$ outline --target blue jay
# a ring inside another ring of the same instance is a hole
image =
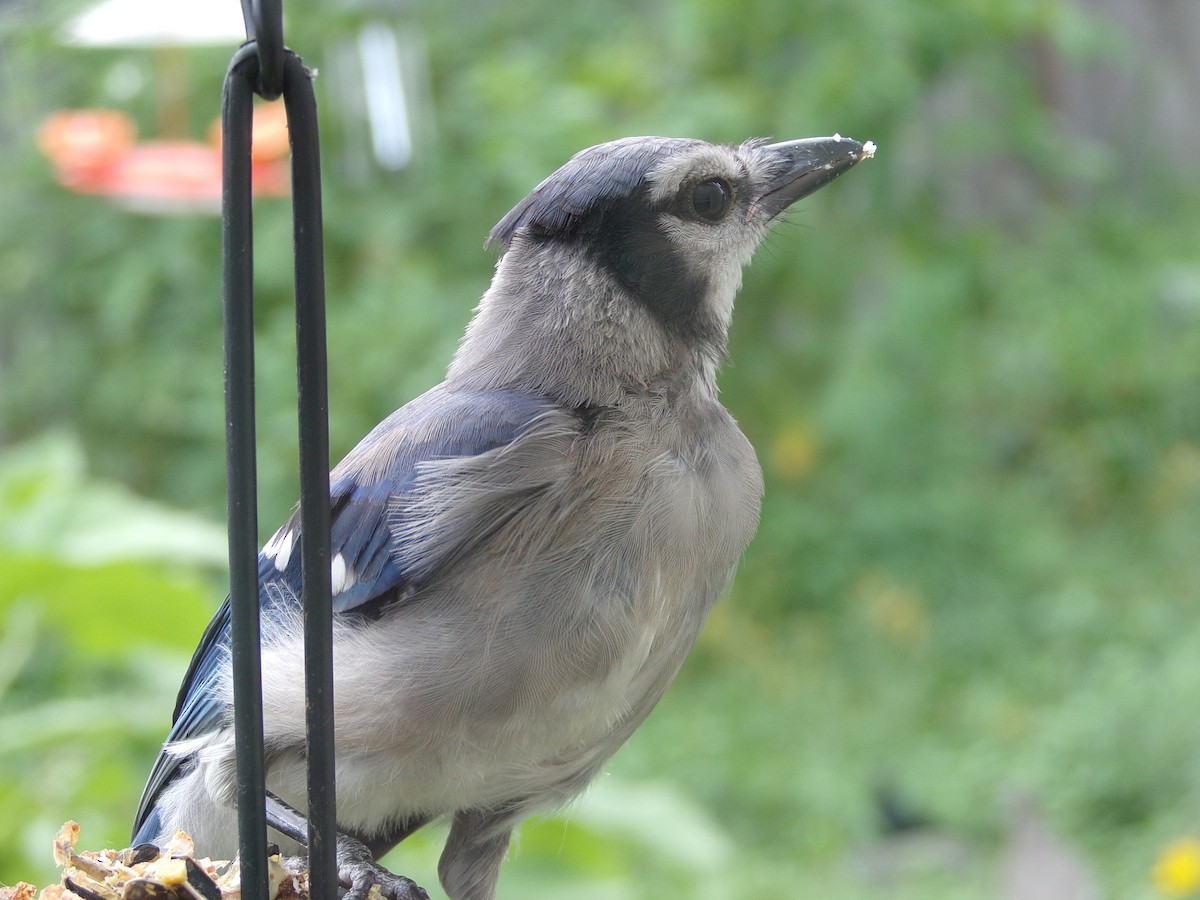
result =
[[[560,806],[579,792],[644,720],[674,678],[757,526],[763,482],[753,449],[718,399],[715,381],[743,268],[770,227],[792,205],[873,153],[874,145],[837,136],[777,143],[754,139],[736,147],[661,137],[625,138],[581,151],[533,190],[490,233],[504,253],[443,382],[382,421],[331,473],[337,810],[340,875],[361,899],[372,880],[394,899],[425,896],[419,888],[373,864],[374,859],[433,818],[452,820],[438,875],[452,900],[492,899],[511,832],[530,813]],[[183,827],[204,855],[230,856],[236,851],[235,778],[229,664],[229,603],[207,628],[184,679],[168,739],[151,772],[136,815],[135,842],[160,842]],[[259,565],[267,787],[282,800],[301,806],[305,788],[299,524],[295,516],[262,547]]]

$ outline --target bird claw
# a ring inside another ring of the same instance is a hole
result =
[[[427,892],[409,878],[394,874],[375,861],[368,848],[359,841],[340,835],[337,843],[338,880],[347,889],[340,900],[366,900],[372,886],[377,886],[384,900],[430,900]]]

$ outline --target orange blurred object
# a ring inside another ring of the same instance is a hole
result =
[[[77,169],[97,169],[110,165],[132,147],[136,139],[136,127],[128,116],[116,110],[105,109],[62,110],[53,114],[44,122],[37,136],[38,147],[56,166]]]
[[[175,141],[136,141],[136,129],[129,117],[114,109],[64,110],[50,115],[38,133],[37,144],[54,165],[58,182],[75,193],[106,196],[126,207],[147,212],[219,211],[222,187],[222,168],[218,125],[215,130],[217,142]],[[256,112],[252,158],[252,183],[256,196],[286,196],[290,191],[286,118],[281,104],[273,104],[269,114]]]
[[[290,155],[290,146],[285,108],[282,102],[256,104],[253,111],[252,122],[252,142],[251,155],[252,161],[257,163],[283,159]],[[217,119],[210,130],[210,138],[215,147],[219,148],[221,143],[221,120]]]

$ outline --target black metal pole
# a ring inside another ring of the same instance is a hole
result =
[[[258,75],[257,50],[250,44],[236,53],[227,72],[222,99],[223,211],[223,303],[224,315],[231,636],[237,773],[236,781],[243,900],[268,900],[261,674],[259,632],[255,406],[254,399],[253,260],[251,184],[251,119],[254,88]]]
[[[253,281],[250,150],[253,93],[270,100],[283,94],[291,144],[298,382],[302,604],[305,638],[307,833],[311,896],[316,900],[335,900],[337,895],[335,759],[334,755],[331,575],[326,331],[319,144],[316,105],[310,74],[283,42],[281,0],[242,0],[249,42],[236,53],[227,75],[223,99],[224,213],[227,415],[234,704],[237,757],[237,795],[243,895],[248,900],[267,900],[265,785],[257,553],[253,347]]]
[[[334,749],[331,571],[327,366],[320,165],[316,105],[310,73],[290,50],[285,61],[283,92],[292,150],[293,229],[296,301],[301,536],[306,673],[306,738],[310,891],[312,897],[331,900],[337,897],[335,760]]]

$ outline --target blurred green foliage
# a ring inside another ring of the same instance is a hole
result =
[[[162,737],[163,714],[172,708],[173,682],[181,673],[180,644],[169,636],[177,632],[199,633],[210,615],[217,580],[200,574],[220,557],[226,539],[218,526],[132,496],[127,489],[87,477],[77,442],[62,434],[47,434],[36,441],[7,448],[0,460],[0,766],[0,878],[6,883],[48,871],[46,835],[53,835],[63,819],[72,816],[96,827],[94,839],[106,843],[126,843],[129,796]]]
[[[363,22],[381,19],[418,31],[427,49],[433,115],[413,167],[393,177],[352,166],[362,127],[345,116],[333,72],[317,79],[323,111],[333,447],[339,456],[382,416],[438,380],[494,262],[480,247],[492,223],[576,148],[630,133],[688,134],[721,141],[840,132],[879,143],[879,157],[802,205],[759,252],[740,298],[722,395],[757,447],[769,480],[761,531],[681,680],[588,798],[561,816],[530,824],[502,879],[503,896],[642,897],[876,897],[882,889],[855,864],[881,841],[872,792],[882,781],[976,849],[963,869],[919,871],[886,888],[895,897],[990,897],[1006,831],[1000,795],[1022,785],[1041,799],[1050,821],[1088,856],[1115,897],[1153,896],[1148,874],[1159,847],[1200,827],[1200,565],[1200,214],[1193,161],[1142,133],[1144,107],[1121,107],[1109,132],[1072,131],[1047,71],[1156,70],[1132,36],[1083,6],[1052,0],[736,3],[726,0],[548,5],[529,1],[331,7],[308,0],[287,4],[289,43],[320,69]],[[55,107],[118,105],[154,131],[156,71],[152,53],[60,47],[54,29],[74,3],[0,9],[0,144],[0,442],[9,447],[0,464],[0,881],[50,877],[48,843],[61,819],[80,819],[88,846],[120,845],[187,655],[222,590],[208,528],[223,512],[218,223],[210,217],[147,218],[60,190],[33,146],[35,127]],[[273,531],[296,497],[288,203],[263,200],[256,209],[263,532]],[[191,50],[186,58],[194,133],[215,117],[227,50]],[[401,847],[392,862],[433,886],[438,832]]]

